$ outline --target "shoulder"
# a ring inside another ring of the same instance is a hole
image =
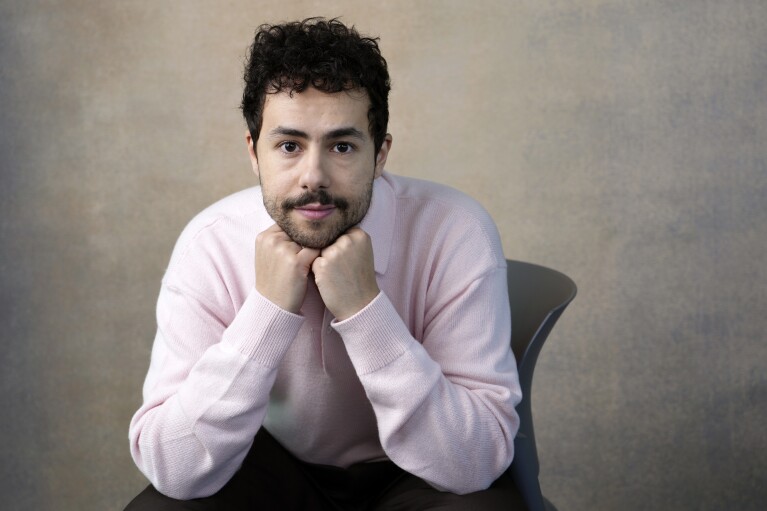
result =
[[[397,223],[400,229],[417,230],[419,238],[428,240],[432,250],[438,250],[446,255],[454,256],[458,255],[485,260],[487,264],[497,267],[505,266],[505,260],[497,228],[489,213],[478,201],[464,193],[449,186],[429,181],[389,174],[384,174],[387,181],[393,189],[396,199]]]
[[[477,201],[466,194],[449,186],[432,181],[384,173],[383,177],[387,180],[394,190],[398,199],[404,200],[419,201],[426,204],[431,203],[442,204],[451,208],[473,213],[481,216],[487,214],[483,207]]]
[[[253,233],[267,228],[273,222],[264,209],[260,187],[256,186],[240,191],[221,199],[204,209],[190,220],[178,238],[170,261],[169,270],[187,259],[195,253],[217,253],[234,250],[242,240],[252,240]]]
[[[236,221],[249,217],[263,209],[261,191],[260,187],[256,186],[239,191],[217,201],[204,209],[192,218],[183,231],[182,237],[193,237],[204,231],[215,228],[216,224]]]
[[[448,221],[456,228],[466,225],[496,232],[495,224],[486,209],[476,200],[465,193],[443,184],[425,180],[388,174],[386,176],[393,188],[399,207],[417,208],[417,214],[423,221],[444,224]]]

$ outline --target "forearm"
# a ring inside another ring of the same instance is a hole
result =
[[[389,367],[360,378],[376,411],[382,444],[388,456],[404,469],[422,478],[438,489],[460,494],[486,489],[509,465],[513,457],[513,440],[518,424],[512,405],[512,397],[508,389],[468,389],[449,380],[437,369],[429,368],[429,363],[417,355],[405,354]],[[416,378],[393,378],[393,374],[421,375]],[[402,396],[408,396],[403,403]]]
[[[225,484],[239,467],[264,417],[277,366],[301,322],[299,318],[278,310],[256,295],[250,297],[232,322],[215,341],[217,322],[210,320],[200,323],[191,323],[177,313],[196,305],[185,298],[186,305],[179,303],[180,294],[166,290],[158,306],[160,325],[144,390],[144,403],[134,417],[130,429],[132,455],[136,463],[159,491],[175,498],[189,499],[212,494]],[[165,301],[173,302],[173,316],[164,317]],[[204,317],[195,310],[189,317]],[[196,347],[204,348],[200,356]]]
[[[382,293],[357,318],[335,325],[344,338],[347,349],[376,414],[382,446],[390,458],[404,469],[422,478],[437,488],[457,493],[465,493],[485,488],[503,472],[513,458],[513,438],[519,425],[514,406],[519,400],[517,375],[508,340],[508,320],[494,320],[489,313],[484,330],[468,328],[464,331],[446,322],[433,328],[423,346],[412,337],[386,297]],[[479,332],[472,338],[471,330]],[[483,338],[482,331],[491,333]]]
[[[135,461],[155,487],[163,493],[175,498],[187,499],[210,495],[224,485],[238,468],[263,420],[270,389],[274,379],[274,369],[266,368],[238,353],[228,353],[225,347],[217,345],[209,349],[176,392],[161,403],[152,403],[160,400],[159,396],[145,403],[131,424],[132,453]]]

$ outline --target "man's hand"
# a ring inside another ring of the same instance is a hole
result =
[[[263,296],[281,308],[293,313],[298,313],[303,303],[306,292],[308,275],[312,269],[312,264],[319,255],[319,250],[304,248],[294,242],[276,224],[257,235],[255,251],[256,289]]]
[[[314,260],[312,266],[316,284],[326,307],[340,321],[349,318],[358,312],[377,296],[379,292],[375,276],[372,244],[369,235],[359,227],[353,227],[340,237],[331,245],[321,250],[321,255]]]

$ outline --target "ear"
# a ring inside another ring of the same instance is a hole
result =
[[[249,156],[251,161],[252,169],[257,178],[260,178],[258,163],[255,146],[255,142],[252,137],[249,131],[246,134],[246,141],[248,149]]]
[[[384,169],[385,164],[387,160],[388,154],[391,148],[393,140],[391,134],[387,133],[383,142],[376,156],[375,163],[375,169],[374,178],[379,178]]]

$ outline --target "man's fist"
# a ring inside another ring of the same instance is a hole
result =
[[[311,268],[315,277],[315,282],[325,305],[335,317],[339,321],[349,318],[358,312],[374,299],[380,291],[376,283],[372,245],[369,235],[359,227],[353,227],[343,234],[331,245],[321,250],[320,256],[314,259]]]
[[[294,242],[276,224],[257,235],[255,251],[256,289],[263,296],[281,308],[293,313],[298,313],[303,303],[307,288],[308,276],[312,269],[312,264],[319,254],[319,250],[304,248]]]

